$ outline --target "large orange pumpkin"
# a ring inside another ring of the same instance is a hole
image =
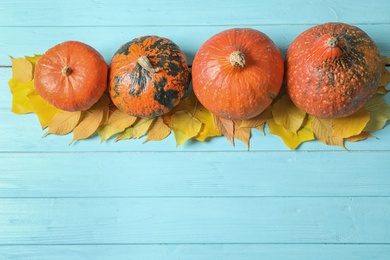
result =
[[[260,31],[248,28],[236,28],[223,31],[213,36],[202,45],[196,54],[193,62],[192,71],[192,78],[193,89],[200,102],[211,112],[220,117],[233,120],[252,118],[264,111],[272,102],[279,92],[283,80],[284,66],[281,53],[270,38]]]
[[[286,85],[288,93],[295,105],[310,114],[320,118],[330,118],[345,117],[359,110],[364,104],[377,90],[381,77],[381,67],[380,54],[374,41],[363,31],[357,27],[342,23],[327,23],[310,28],[299,35],[289,47],[286,56]]]
[[[49,103],[62,110],[71,111],[76,111],[88,109],[97,102],[107,88],[107,82],[108,66],[104,59],[95,49],[88,45],[77,41],[68,41],[57,45],[46,51],[38,60],[36,64],[34,78],[34,85],[36,90],[41,97]]]
[[[111,63],[109,77],[109,90],[110,96],[114,104],[122,111],[131,115],[141,117],[155,117],[169,112],[173,107],[177,105],[188,89],[190,78],[190,74],[185,54],[180,49],[178,45],[166,38],[155,36],[142,36],[122,45],[112,58]]]

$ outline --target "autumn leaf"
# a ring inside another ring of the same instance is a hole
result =
[[[142,118],[132,127],[135,129],[133,129],[131,138],[139,138],[143,136],[147,133],[149,128],[155,119],[154,117],[149,117],[151,118]]]
[[[12,106],[11,111],[16,114],[24,114],[34,112],[34,107],[29,98],[28,97],[31,93],[35,92],[33,81],[27,82],[20,82],[13,78],[11,78],[8,83],[12,94]]]
[[[234,128],[235,126],[234,133],[234,138],[236,138],[241,141],[245,143],[249,151],[249,143],[251,135],[251,127],[247,127],[245,121],[246,120],[243,120],[239,122],[234,122]]]
[[[78,125],[74,128],[73,133],[73,138],[71,142],[71,145],[75,140],[85,139],[89,137],[96,132],[97,129],[101,123],[104,114],[104,110],[100,109],[95,109],[88,111],[84,111],[82,112],[82,116]]]
[[[132,139],[130,138],[132,138],[132,134],[134,129],[134,127],[129,127],[127,128],[122,132],[118,134],[115,140],[115,142],[122,140]]]
[[[345,137],[345,141],[354,142],[355,142],[367,139],[368,138],[377,138],[369,133],[369,132],[364,131],[360,133],[360,134],[346,138]]]
[[[289,131],[295,133],[300,129],[304,120],[306,113],[295,106],[291,100],[288,95],[284,95],[282,98],[272,105],[272,113],[274,121],[278,124],[282,126]]]
[[[12,78],[20,82],[28,82],[32,80],[33,78],[33,64],[29,61],[24,58],[15,58],[15,59],[11,57],[12,67]]]
[[[339,136],[337,137],[347,138],[356,135],[360,134],[366,126],[370,119],[370,115],[369,114],[366,110],[362,109],[361,109],[351,115],[344,117],[340,118],[336,118],[332,120],[333,136]]]
[[[380,87],[384,87],[390,83],[390,73],[384,66],[382,69],[382,74],[381,81],[379,85]]]
[[[109,125],[114,128],[118,129],[122,129],[122,131],[127,128],[134,124],[137,119],[137,117],[129,115],[117,109],[111,115],[108,120],[107,125]]]
[[[217,128],[231,143],[234,147],[234,121],[222,118],[215,115],[213,115],[214,121],[214,123]]]
[[[345,149],[346,149],[344,145],[344,139],[341,137],[337,136],[333,136],[333,132],[332,119],[326,119],[318,118],[314,117],[312,121],[312,126],[313,132],[315,136],[318,140],[319,141],[327,145],[335,146],[339,146]]]
[[[277,135],[282,138],[283,142],[291,149],[295,149],[302,143],[306,141],[313,140],[314,138],[312,127],[311,123],[312,119],[311,117],[307,117],[303,122],[302,126],[301,127],[298,131],[294,132],[290,131],[282,126],[282,125],[276,123],[273,118],[268,118],[267,123],[269,127],[270,133],[273,134]]]
[[[198,134],[201,129],[202,123],[196,118],[188,111],[186,110],[181,110],[183,111],[179,111],[172,115],[171,120],[171,128],[173,131],[176,141],[176,146],[180,146],[181,145]]]
[[[166,138],[169,134],[170,134],[171,130],[164,122],[162,118],[163,117],[158,117],[153,123],[149,129],[148,131],[146,141],[145,139],[144,143],[150,141],[159,141]]]
[[[33,70],[35,67],[35,65],[37,61],[42,55],[36,54],[33,55],[35,56],[25,56],[25,59],[29,61],[33,66]]]
[[[383,96],[376,94],[378,95],[374,95],[365,103],[364,108],[369,114],[370,115],[370,119],[364,129],[364,131],[373,132],[377,131],[383,128],[388,120],[390,120],[390,108]]]
[[[62,111],[47,102],[35,91],[27,96],[33,108],[33,111],[37,116],[40,122],[42,129],[45,129],[49,124],[54,115]]]
[[[110,138],[116,134],[117,134],[123,131],[125,129],[119,129],[114,127],[110,125],[103,125],[99,126],[96,132],[97,132],[100,137],[102,143]]]
[[[71,112],[66,111],[62,111],[62,112],[56,114],[51,120],[48,127],[48,131],[42,136],[44,137],[50,134],[64,135],[69,133],[75,128],[79,121],[81,116],[81,111]]]
[[[198,141],[203,142],[206,140],[211,137],[220,136],[222,135],[220,131],[215,127],[214,121],[213,114],[202,106],[199,106],[196,111],[195,116],[202,124],[201,131],[200,129],[199,133],[193,138]]]

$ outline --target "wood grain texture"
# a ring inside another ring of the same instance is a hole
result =
[[[180,26],[175,27],[167,26],[143,26],[135,27],[129,26],[107,27],[41,27],[0,27],[0,35],[8,35],[0,41],[0,53],[4,53],[0,58],[0,65],[5,65],[9,66],[11,63],[7,55],[18,57],[26,55],[41,54],[51,47],[66,40],[78,40],[86,43],[97,49],[105,58],[108,64],[114,54],[121,45],[137,37],[144,35],[157,35],[169,38],[181,47],[186,55],[189,63],[192,64],[193,57],[201,45],[211,36],[223,30],[241,26],[223,25],[219,26],[190,26],[192,27]],[[312,26],[308,24],[299,25],[291,24],[274,25],[264,24],[256,24],[249,27],[262,31],[268,35],[275,43],[280,50],[285,53],[290,43],[302,32]],[[384,55],[390,56],[390,35],[383,32],[390,31],[390,23],[388,24],[363,24],[358,26],[366,31],[376,42],[380,51]],[[196,37],[191,37],[191,35],[196,35]]]
[[[178,2],[174,0],[164,1],[150,1],[146,4],[143,0],[123,1],[107,1],[95,0],[79,1],[75,0],[61,1],[57,0],[48,2],[44,1],[12,0],[3,0],[1,4],[2,19],[0,21],[0,26],[37,26],[121,26],[126,25],[134,27],[143,26],[173,26],[184,25],[188,26],[199,25],[205,26],[216,25],[243,26],[262,24],[314,24],[332,21],[343,21],[351,23],[388,23],[388,12],[390,4],[387,0],[376,0],[375,4],[362,0],[355,0],[339,1],[335,0],[323,1],[298,1],[280,0],[276,2],[252,1],[245,0],[241,1],[227,0],[223,2],[202,0],[198,1],[184,1]]]
[[[159,245],[49,245],[32,245],[0,246],[0,254],[6,259],[31,259],[54,260],[66,260],[70,259],[75,260],[89,259],[92,257],[97,260],[105,259],[128,260],[130,255],[132,259],[189,260],[202,260],[211,258],[214,260],[256,260],[267,257],[267,260],[310,260],[314,259],[319,260],[365,260],[370,259],[383,260],[387,260],[390,253],[390,245],[363,245],[359,244],[351,245],[317,244],[300,244],[296,245],[286,244],[206,244],[199,245],[195,244],[185,244],[171,245],[161,244]]]
[[[0,199],[1,210],[0,223],[2,228],[0,243],[4,245],[15,244],[31,245],[38,244],[137,244],[193,243],[197,244],[252,243],[330,243],[334,244],[379,243],[390,243],[390,231],[387,227],[390,220],[390,198],[377,197],[341,198],[287,198],[166,198],[162,200],[158,198],[90,198],[68,199],[51,198],[45,199]]]
[[[309,197],[390,196],[389,160],[390,152],[371,152],[364,152],[184,152],[101,152],[79,153],[75,152],[45,153],[1,153],[0,166],[2,170],[0,177],[0,198],[41,198],[52,197],[56,198],[105,197],[160,197],[162,202],[167,197],[249,197]],[[169,162],[164,164],[159,162]]]

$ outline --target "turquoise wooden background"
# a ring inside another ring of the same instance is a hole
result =
[[[390,259],[390,126],[375,134],[378,139],[370,139],[363,142],[347,144],[349,151],[315,142],[304,143],[297,151],[289,151],[278,137],[253,131],[250,151],[238,140],[234,148],[225,138],[215,138],[206,143],[191,142],[176,148],[173,135],[161,142],[142,144],[143,140],[100,143],[97,137],[68,146],[73,136],[49,136],[41,138],[43,133],[34,115],[16,115],[11,113],[11,96],[7,83],[11,75],[9,55],[16,57],[44,52],[54,45],[66,40],[78,40],[90,44],[103,54],[108,62],[121,44],[141,35],[154,34],[170,38],[183,48],[190,62],[200,45],[215,33],[231,27],[253,27],[269,35],[284,53],[291,42],[300,32],[314,25],[330,21],[340,21],[360,26],[376,41],[382,54],[390,57],[390,0],[312,1],[237,1],[233,0],[215,1],[129,1],[77,0],[57,1],[2,0],[0,6],[0,259],[288,259]]]

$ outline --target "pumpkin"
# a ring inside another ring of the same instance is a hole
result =
[[[178,46],[172,41],[166,38],[157,36],[143,36],[134,39],[121,46],[114,55],[111,61],[109,76],[109,93],[112,100],[119,110],[128,114],[139,117],[155,117],[169,112],[173,107],[177,105],[188,89],[190,78],[190,73],[185,55]]]
[[[78,111],[87,109],[97,102],[107,88],[107,84],[108,66],[101,54],[90,46],[84,43],[76,41],[66,41],[51,48],[44,53],[37,61],[34,74],[34,85],[37,92],[45,101],[62,110],[69,111]]]
[[[200,48],[195,55],[192,68],[192,83],[194,92],[201,104],[211,112],[219,117],[231,120],[240,120],[252,118],[256,116],[266,109],[272,102],[279,92],[283,81],[284,65],[282,55],[271,39],[263,33],[257,30],[249,28],[233,28],[218,33],[207,40]]]
[[[316,117],[323,118],[332,118],[345,117],[352,114],[361,108],[364,104],[377,90],[381,77],[381,67],[380,54],[375,43],[364,31],[357,27],[343,23],[333,22],[312,27],[300,34],[290,45],[286,54],[286,85],[287,91],[295,105],[299,108]]]

